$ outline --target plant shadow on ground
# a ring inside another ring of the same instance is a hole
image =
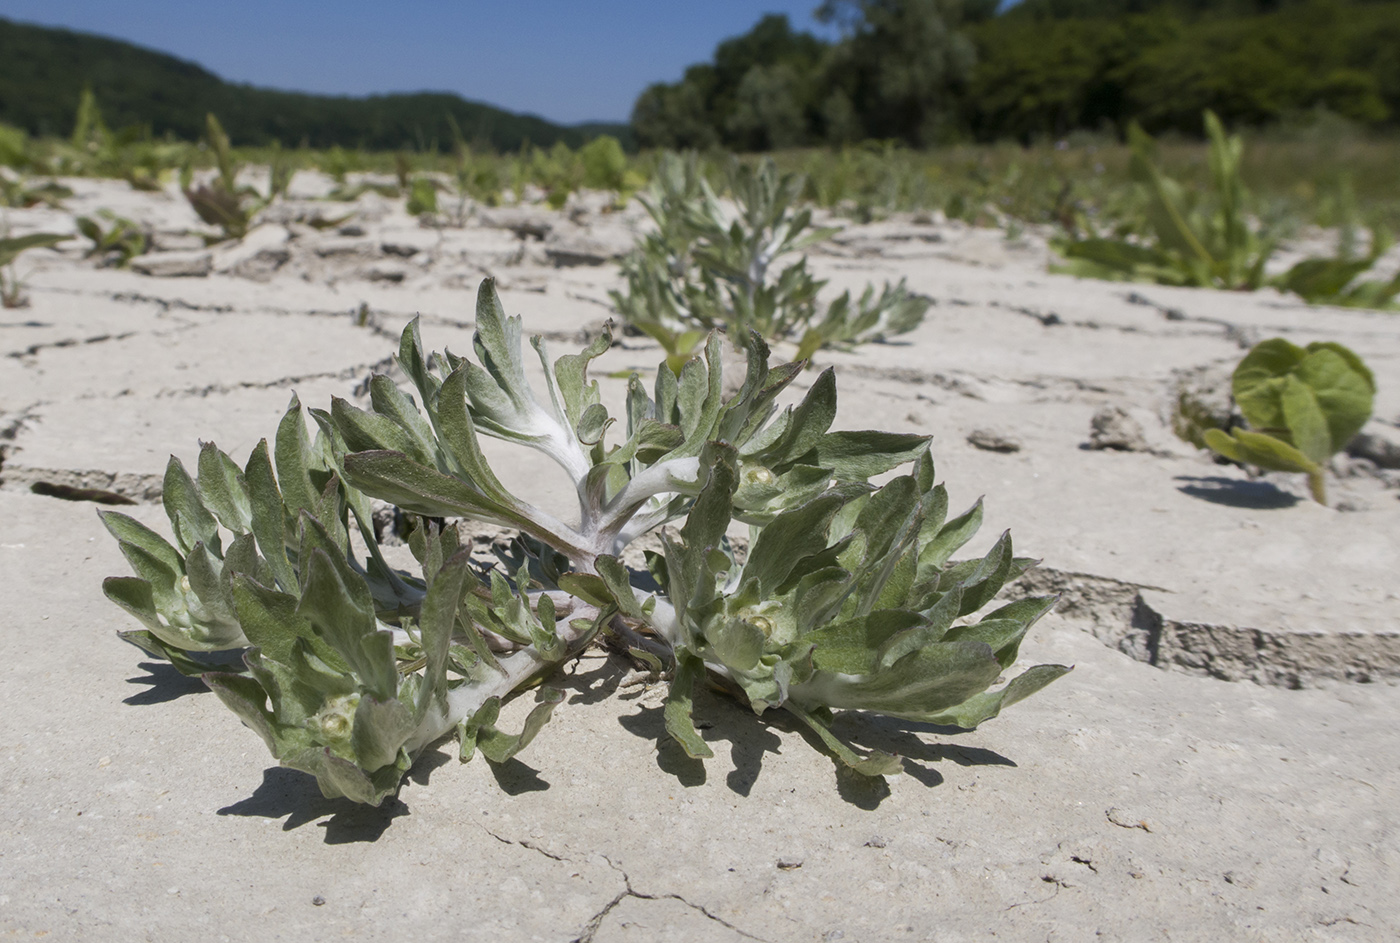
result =
[[[826,749],[817,736],[797,720],[778,710],[759,717],[727,695],[707,688],[696,692],[693,711],[699,735],[718,753],[727,742],[733,768],[726,776],[726,786],[741,796],[749,797],[762,771],[765,755],[782,753],[783,740],[779,733],[801,735],[809,747],[825,754]],[[925,741],[918,734],[945,736],[967,732],[958,728],[913,722],[862,712],[843,712],[836,717],[832,730],[844,740],[902,756],[906,773],[929,788],[941,784],[945,777],[932,765],[948,759],[961,766],[1016,766],[1012,760],[986,749]],[[629,732],[657,743],[657,765],[687,788],[706,784],[708,772],[704,761],[689,757],[666,732],[662,704],[638,704],[635,713],[618,717],[618,723]],[[575,689],[571,703],[594,703],[616,693],[626,669],[623,659],[616,657],[598,661],[589,671],[575,671],[561,687]],[[838,793],[843,800],[865,810],[874,810],[892,793],[884,777],[864,777],[832,758]],[[619,698],[635,703],[649,694],[645,686]]]
[[[201,678],[183,675],[168,663],[145,661],[137,666],[148,673],[145,677],[126,678],[128,684],[145,685],[146,689],[123,699],[123,703],[132,706],[144,706],[165,703],[190,695],[210,692]]]
[[[1285,509],[1295,506],[1301,499],[1297,496],[1282,490],[1271,482],[1255,480],[1243,480],[1217,476],[1206,477],[1176,476],[1174,480],[1185,483],[1178,488],[1182,493],[1214,503],[1239,508],[1261,510]]]
[[[316,821],[324,830],[327,845],[378,841],[396,818],[412,814],[406,802],[397,796],[374,808],[344,798],[326,799],[311,775],[278,765],[265,770],[262,783],[249,797],[218,810],[218,815],[284,819],[282,830],[290,831]],[[782,733],[800,735],[812,749],[826,753],[822,742],[802,724],[779,710],[758,717],[727,695],[707,687],[696,691],[694,713],[701,736],[713,746],[727,741],[733,768],[725,778],[730,790],[748,797],[761,774],[765,755],[782,753]],[[958,728],[911,722],[864,712],[843,712],[834,719],[833,731],[848,742],[902,756],[906,774],[932,788],[945,780],[933,765],[947,759],[961,766],[1016,766],[1015,762],[988,749],[925,741],[918,734],[945,736],[967,732]],[[621,690],[630,666],[622,656],[613,654],[576,660],[545,683],[570,692],[569,704],[592,705],[616,697],[627,702],[638,701],[661,682]],[[706,763],[688,756],[666,732],[662,705],[638,704],[636,713],[617,718],[620,726],[641,738],[657,741],[657,766],[687,787],[701,786],[707,782]],[[148,690],[125,700],[130,704],[155,704],[207,690],[200,679],[183,676],[168,665],[146,662],[147,677],[127,680],[151,686]],[[874,810],[892,793],[884,777],[863,777],[832,758],[838,795],[860,809]],[[502,764],[487,764],[503,792],[512,796],[551,788],[538,771],[514,758]],[[421,755],[405,779],[426,787],[435,771],[453,761],[455,750],[450,735]]]
[[[247,798],[218,810],[219,815],[285,819],[282,831],[290,831],[329,816],[326,820],[318,823],[325,831],[324,841],[328,845],[377,841],[396,818],[411,814],[408,804],[396,796],[377,807],[366,806],[345,798],[329,799],[323,796],[313,777],[300,771],[278,766],[265,770],[262,784]],[[427,785],[433,772],[450,761],[450,754],[440,751],[431,751],[422,756],[409,773],[408,779],[419,785]]]

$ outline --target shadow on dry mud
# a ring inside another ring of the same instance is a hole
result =
[[[781,754],[783,741],[775,731],[799,734],[809,747],[826,755],[827,749],[812,731],[780,710],[759,717],[726,696],[707,690],[697,692],[693,711],[698,732],[717,754],[727,746],[734,769],[726,775],[726,786],[739,795],[748,797],[762,772],[765,756]],[[939,786],[945,779],[934,765],[947,759],[962,766],[1015,766],[1015,762],[990,750],[945,743],[929,743],[918,734],[945,736],[966,732],[957,728],[915,723],[862,712],[847,712],[837,715],[832,729],[840,738],[860,746],[902,756],[906,774],[928,787]],[[705,784],[708,775],[704,761],[689,757],[666,732],[662,706],[638,705],[637,712],[617,718],[620,725],[631,733],[657,742],[657,765],[687,788]],[[833,758],[832,762],[839,796],[848,803],[864,810],[874,810],[892,793],[885,778],[860,775]]]
[[[1178,488],[1182,493],[1214,503],[1239,508],[1261,510],[1286,509],[1297,505],[1301,499],[1297,496],[1284,491],[1270,482],[1241,480],[1215,476],[1209,477],[1176,476],[1174,480],[1185,483]]]
[[[122,703],[133,706],[145,706],[170,702],[188,695],[210,692],[208,688],[200,678],[183,675],[168,663],[144,661],[137,666],[148,673],[143,677],[126,678],[127,684],[147,686],[144,689],[123,699]]]
[[[344,798],[328,799],[323,796],[313,777],[302,772],[278,766],[265,769],[262,784],[247,798],[218,810],[218,815],[286,819],[282,826],[283,831],[290,831],[316,821],[324,830],[326,844],[339,844],[376,841],[383,835],[394,819],[411,814],[408,805],[396,796],[387,800],[380,807],[369,807]],[[446,763],[449,757],[442,752],[423,756],[410,774],[411,779],[424,784],[433,770]]]
[[[326,844],[377,841],[396,818],[412,814],[407,804],[396,796],[379,807],[368,807],[344,798],[326,799],[311,775],[276,765],[265,770],[262,784],[247,798],[218,810],[221,815],[283,819],[284,832],[315,822],[325,829]],[[727,748],[733,768],[726,776],[726,786],[738,795],[748,797],[762,772],[765,757],[782,753],[783,741],[776,731],[799,734],[811,749],[827,752],[816,735],[781,710],[760,717],[719,692],[705,689],[696,692],[694,711],[696,728],[717,753]],[[571,663],[547,682],[570,693],[569,703],[583,706],[612,698],[635,703],[635,712],[618,717],[618,724],[632,734],[657,743],[657,766],[687,788],[706,784],[709,775],[704,761],[689,757],[666,732],[662,705],[636,703],[649,686],[622,688],[629,667],[623,658],[616,657]],[[929,742],[919,734],[943,737],[964,732],[957,728],[910,722],[863,712],[837,714],[832,730],[842,739],[862,747],[900,755],[907,774],[927,787],[939,786],[945,779],[933,765],[948,760],[962,766],[1015,766],[1015,762],[988,749]],[[167,664],[142,662],[148,676],[128,679],[129,683],[149,685],[146,690],[123,700],[132,705],[160,704],[208,690],[200,679],[186,677]],[[865,777],[832,759],[839,797],[856,808],[873,811],[892,794],[884,777]],[[502,791],[511,796],[552,788],[535,769],[515,758],[501,764],[487,764]],[[418,758],[405,780],[427,786],[434,772],[453,760],[454,746],[446,738]]]

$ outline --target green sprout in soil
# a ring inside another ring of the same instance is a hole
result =
[[[12,309],[26,306],[28,302],[24,292],[24,286],[15,269],[15,263],[21,253],[29,249],[51,247],[71,237],[66,235],[47,233],[36,233],[18,237],[0,236],[0,306]]]
[[[1204,445],[1233,461],[1275,471],[1307,474],[1311,495],[1318,503],[1327,504],[1325,470],[1328,463],[1361,430],[1371,415],[1376,385],[1372,372],[1352,350],[1333,342],[1313,342],[1303,349],[1279,337],[1258,343],[1241,361],[1232,376],[1232,396],[1250,428],[1208,428],[1199,433]]]

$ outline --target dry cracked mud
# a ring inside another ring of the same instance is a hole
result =
[[[72,244],[22,257],[31,307],[0,312],[0,555],[10,596],[0,639],[0,781],[8,811],[0,830],[0,928],[12,935],[97,940],[271,939],[690,940],[1389,940],[1400,934],[1400,782],[1400,620],[1400,476],[1381,446],[1337,460],[1330,509],[1309,502],[1301,480],[1219,464],[1173,437],[1166,419],[1180,383],[1226,372],[1257,339],[1338,340],[1362,354],[1379,378],[1373,442],[1400,443],[1400,317],[1309,306],[1270,292],[1241,294],[1083,281],[1048,273],[1044,240],[902,217],[846,228],[810,260],[833,292],[901,278],[935,301],[923,326],[898,342],[818,357],[839,376],[840,425],[928,433],[955,506],[986,496],[979,550],[1009,527],[1019,551],[1044,560],[1024,581],[1062,599],[1024,647],[1023,659],[1076,664],[1075,672],[973,733],[848,714],[838,721],[844,736],[904,755],[907,775],[871,783],[843,774],[797,730],[707,693],[696,708],[717,757],[701,767],[664,739],[658,689],[601,654],[583,657],[556,681],[570,696],[526,754],[497,768],[479,759],[459,769],[449,744],[425,755],[396,799],[375,810],[323,799],[309,777],[279,768],[212,695],[117,640],[128,619],[101,596],[101,578],[126,571],[94,508],[111,503],[160,529],[160,477],[169,454],[191,462],[204,439],[240,458],[272,430],[293,393],[310,406],[365,395],[367,377],[389,367],[399,329],[417,315],[430,347],[469,348],[476,283],[496,276],[507,309],[560,353],[601,329],[618,276],[614,260],[644,223],[636,205],[611,213],[607,196],[586,195],[558,213],[536,206],[461,210],[457,219],[418,220],[372,194],[347,207],[319,202],[327,181],[302,173],[297,192],[241,244],[202,248],[197,221],[177,193],[135,194],[121,184],[76,179],[68,209],[10,211],[13,231],[72,231],[72,216],[105,206],[152,227],[159,247],[137,270],[96,267]],[[609,403],[621,402],[625,371],[652,372],[661,353],[648,339],[622,335],[596,368]],[[489,454],[521,490],[566,513],[571,502],[561,475],[494,445]],[[1116,409],[1141,433],[1129,449],[1094,448],[1095,416]]]

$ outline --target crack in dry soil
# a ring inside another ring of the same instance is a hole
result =
[[[155,394],[155,398],[199,398],[249,390],[260,390],[284,388],[298,384],[321,380],[353,380],[362,376],[382,373],[393,367],[395,359],[391,356],[372,363],[355,365],[336,371],[327,371],[264,381],[247,381],[234,384],[211,384],[201,387],[191,387],[175,390],[162,390]]]
[[[640,892],[633,888],[628,873],[603,854],[603,859],[611,868],[622,876],[626,888],[617,895],[589,920],[581,934],[573,939],[570,943],[592,943],[603,921],[612,910],[629,898],[647,901],[675,900],[698,912],[708,919],[721,925],[746,939],[767,943],[763,938],[750,934],[711,912],[702,905],[696,904],[675,893],[657,895]]]
[[[137,331],[129,331],[119,334],[102,334],[82,339],[70,338],[35,344],[23,350],[9,352],[6,356],[13,359],[22,360],[35,357],[40,352],[48,349],[72,347],[124,340],[137,335]]]
[[[525,839],[517,840],[509,839],[493,831],[480,823],[475,823],[489,835],[504,844],[525,848],[536,852],[552,860],[560,862],[568,862],[572,860],[551,852]]]
[[[163,476],[147,474],[121,473],[93,470],[52,469],[5,465],[0,480],[0,488],[11,491],[22,490],[47,496],[76,500],[99,500],[99,496],[115,496],[136,503],[155,503],[161,501],[163,493]],[[77,495],[90,491],[91,497]]]
[[[837,368],[839,373],[866,378],[883,380],[912,385],[930,385],[975,400],[984,400],[983,396],[969,383],[959,378],[940,373],[929,373],[906,367],[884,368],[861,364],[840,364]]]
[[[1018,584],[1034,592],[1058,595],[1055,612],[1070,622],[1077,622],[1107,646],[1153,666],[1232,681],[1247,680],[1266,685],[1297,688],[1317,679],[1365,682],[1400,678],[1400,633],[1334,632],[1280,632],[1252,627],[1176,620],[1163,615],[1142,596],[1143,591],[1170,592],[1162,588],[1092,574],[1064,571],[1040,565],[1023,575]]]

